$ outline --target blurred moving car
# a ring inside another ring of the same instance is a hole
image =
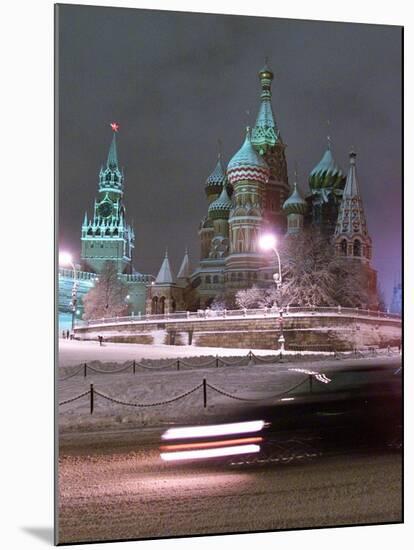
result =
[[[313,458],[322,454],[343,453],[350,451],[394,449],[399,450],[402,445],[402,369],[394,364],[380,363],[374,365],[368,362],[364,364],[354,364],[329,367],[316,370],[293,367],[289,370],[303,373],[303,382],[290,392],[281,394],[279,398],[246,409],[242,417],[229,419],[225,422],[202,426],[173,428],[165,432],[160,450],[162,460],[169,461],[203,460],[228,457],[233,464],[279,462],[288,462]]]

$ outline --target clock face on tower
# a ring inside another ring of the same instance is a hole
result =
[[[109,217],[112,213],[113,208],[111,203],[106,201],[104,202],[102,202],[98,207],[98,212],[100,216],[104,218]]]

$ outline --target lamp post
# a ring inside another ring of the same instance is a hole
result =
[[[74,276],[73,287],[72,285],[71,302],[72,314],[71,329],[73,333],[75,325],[75,318],[77,310],[77,284],[78,286],[77,277],[78,273],[77,272],[76,267],[73,261],[71,253],[65,252],[59,252],[59,266],[71,266]]]
[[[283,333],[283,310],[281,302],[281,293],[282,279],[281,262],[279,253],[277,249],[277,240],[275,235],[271,234],[265,234],[260,237],[259,242],[259,247],[266,251],[271,249],[277,258],[278,262],[278,272],[273,274],[273,279],[279,292],[281,329],[280,336],[278,339],[279,344],[281,353],[284,351],[284,347],[285,339]]]

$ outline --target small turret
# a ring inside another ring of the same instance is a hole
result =
[[[283,210],[287,217],[287,234],[294,234],[299,233],[303,229],[304,221],[304,217],[308,209],[308,205],[306,201],[300,193],[297,183],[297,172],[295,169],[295,179],[292,192],[283,205]]]
[[[224,185],[228,184],[224,168],[223,167],[221,159],[221,154],[219,154],[217,162],[215,167],[213,171],[206,180],[205,187],[205,192],[211,203],[219,195]]]
[[[183,279],[187,280],[190,276],[190,262],[189,258],[188,249],[186,249],[185,252],[179,271],[177,275],[177,279]]]
[[[156,284],[172,284],[174,283],[174,279],[168,257],[168,251],[166,250],[165,256],[155,281]]]

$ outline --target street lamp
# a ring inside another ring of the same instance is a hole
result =
[[[276,235],[271,234],[265,234],[260,237],[259,242],[259,246],[264,250],[273,250],[277,258],[278,262],[278,273],[273,274],[273,278],[276,284],[278,290],[280,290],[282,284],[282,280],[281,263],[280,256],[276,247],[277,243]]]
[[[75,322],[75,318],[77,311],[77,271],[71,255],[70,253],[64,251],[59,253],[59,265],[63,267],[66,266],[71,266],[74,274],[74,280],[72,288],[71,298],[72,316],[71,329],[74,330]]]
[[[263,234],[259,240],[259,247],[265,251],[272,250],[276,256],[278,261],[278,272],[273,274],[273,279],[279,292],[280,306],[280,317],[281,325],[280,327],[281,331],[279,336],[278,341],[280,348],[280,357],[282,357],[282,353],[284,350],[285,339],[283,333],[283,308],[281,302],[281,297],[280,293],[282,282],[281,262],[279,253],[276,246],[277,242],[276,236],[272,234]]]

